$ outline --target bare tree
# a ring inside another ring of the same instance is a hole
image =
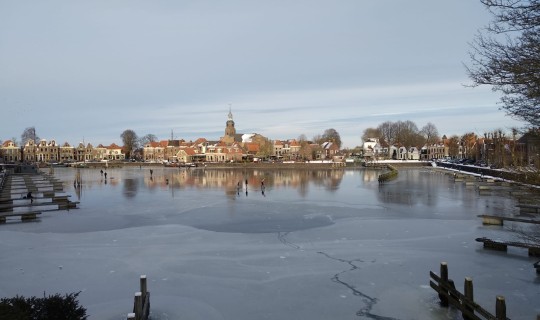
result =
[[[138,147],[138,142],[139,140],[137,135],[133,130],[129,129],[125,130],[125,132],[124,130],[120,136],[122,139],[126,153],[126,156],[128,159],[131,158],[132,152],[135,151]]]
[[[460,139],[457,135],[453,135],[447,140],[449,151],[448,149],[449,155],[449,156],[454,158],[458,156],[459,154],[459,147]]]
[[[420,130],[420,134],[425,138],[425,144],[428,145],[432,145],[438,142],[440,139],[438,131],[436,127],[433,123],[429,122]]]
[[[322,136],[322,140],[324,140],[324,142],[331,142],[335,143],[338,147],[339,148],[341,148],[341,143],[342,145],[341,139],[339,134],[335,129],[331,128],[325,130]]]
[[[381,134],[380,138],[381,137],[383,141],[391,145],[395,143],[396,135],[396,129],[394,125],[391,121],[386,121],[379,125],[377,128]]]
[[[256,155],[256,156],[260,158],[267,158],[274,153],[273,144],[274,143],[267,138],[261,136],[259,140],[258,139],[259,146],[259,150]]]
[[[158,139],[154,134],[147,134],[139,139],[139,145],[140,147],[144,147],[147,144],[151,142],[155,142],[159,140]]]
[[[400,121],[396,122],[397,132],[397,136],[399,143],[407,147],[413,146],[420,147],[423,145],[423,138],[418,129],[417,125],[413,122],[409,120],[404,121]]]
[[[463,147],[464,157],[469,159],[474,158],[475,160],[479,159],[479,155],[477,147],[477,140],[478,138],[475,133],[471,132],[464,134],[461,138],[461,142]]]
[[[318,134],[317,134],[313,136],[312,141],[317,144],[321,144],[323,141],[324,143],[322,135]]]
[[[31,126],[33,127],[27,127],[23,132],[21,135],[21,144],[25,144],[30,140],[34,141],[34,143],[38,143],[40,139],[38,135],[37,136],[35,127]]]
[[[498,91],[502,93],[501,101],[502,107],[509,115],[527,122],[534,127],[540,127],[540,0],[480,0],[493,15],[494,19],[481,33],[480,31],[471,45],[470,57],[471,63],[466,67],[468,75],[473,82],[473,86],[486,85],[492,86],[493,91]]]
[[[377,128],[368,128],[364,130],[364,131],[361,138],[364,141],[366,141],[371,138],[379,138],[377,139],[381,140],[381,131]]]

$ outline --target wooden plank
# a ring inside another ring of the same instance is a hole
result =
[[[500,221],[500,225],[502,225],[502,221],[510,221],[535,224],[540,224],[540,220],[530,219],[519,218],[506,216],[488,215],[478,215],[478,217],[480,217],[484,219],[484,221],[492,221],[490,220],[496,221]],[[484,224],[488,224],[490,223],[486,223]],[[498,223],[493,223],[496,224]]]
[[[0,216],[5,217],[18,216],[31,214],[33,215],[37,214],[41,214],[42,213],[41,209],[40,211],[33,211],[23,212],[17,213],[19,212],[4,213],[0,213]]]
[[[540,246],[539,246],[532,244],[522,242],[502,241],[498,241],[490,239],[484,237],[482,238],[477,238],[476,241],[478,242],[482,242],[485,244],[493,245],[492,249],[493,248],[496,248],[498,245],[503,246],[509,246],[525,248],[529,249],[531,248],[535,249],[532,251],[535,252],[538,250],[540,250]]]

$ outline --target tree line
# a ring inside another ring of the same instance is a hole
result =
[[[362,140],[366,141],[371,138],[377,138],[382,145],[402,145],[408,147],[414,146],[420,148],[425,145],[431,145],[441,141],[437,127],[433,123],[429,122],[420,129],[418,127],[413,121],[407,120],[405,121],[395,121],[397,122],[387,121],[382,123],[374,128],[372,127],[365,129],[362,135]]]

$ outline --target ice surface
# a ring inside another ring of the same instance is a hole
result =
[[[540,312],[540,284],[532,264],[538,260],[527,256],[526,249],[511,248],[505,253],[484,250],[474,239],[478,237],[509,238],[513,234],[499,227],[483,227],[477,214],[515,213],[517,201],[507,191],[482,194],[452,181],[446,176],[427,170],[401,170],[398,180],[379,187],[376,179],[377,171],[365,170],[283,171],[239,170],[184,170],[155,168],[151,179],[147,169],[109,169],[107,181],[97,170],[81,170],[83,187],[77,190],[70,186],[75,169],[55,169],[55,175],[66,182],[67,192],[80,202],[80,209],[43,213],[38,222],[27,223],[11,222],[0,226],[0,293],[2,297],[83,291],[78,298],[87,309],[91,319],[124,319],[132,310],[134,293],[139,290],[139,275],[147,274],[153,319],[459,319],[457,312],[439,307],[437,294],[429,286],[429,270],[439,272],[439,262],[448,261],[450,275],[460,290],[465,276],[473,277],[475,299],[493,313],[496,295],[505,295],[508,316],[513,319],[534,319]],[[237,181],[249,180],[247,196],[244,184],[238,191]],[[263,177],[266,187],[264,196],[258,184]]]

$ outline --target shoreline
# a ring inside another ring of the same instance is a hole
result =
[[[395,162],[382,162],[372,167],[368,166],[364,166],[360,163],[286,163],[207,163],[201,164],[196,167],[166,166],[162,164],[156,163],[126,162],[124,163],[108,163],[108,164],[99,162],[93,163],[86,163],[84,167],[79,168],[84,168],[93,169],[98,168],[109,168],[134,167],[159,167],[184,169],[293,169],[297,170],[330,169],[351,169],[374,168],[380,168],[384,167],[388,164],[399,168],[431,166],[430,162],[413,162],[397,161]]]

